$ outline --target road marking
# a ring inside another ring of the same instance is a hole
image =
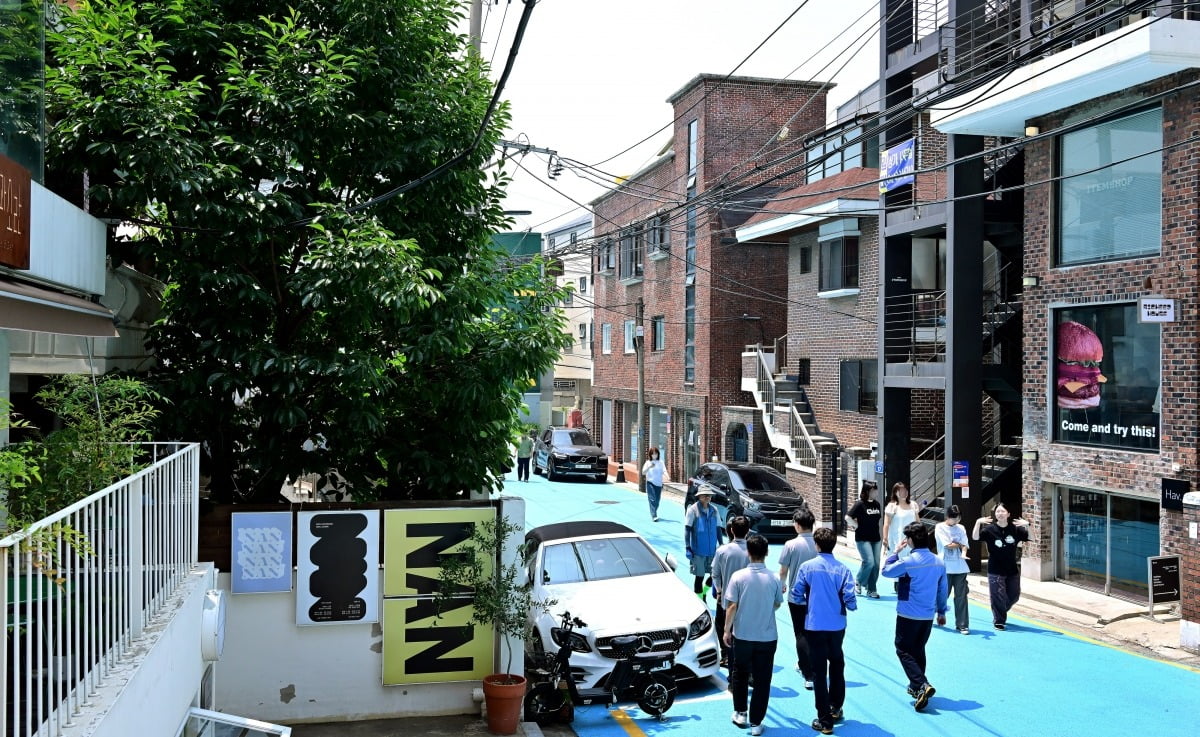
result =
[[[618,709],[609,710],[614,719],[630,737],[647,737],[644,733],[633,719],[622,709]]]

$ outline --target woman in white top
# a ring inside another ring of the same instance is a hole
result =
[[[892,486],[884,513],[882,534],[885,553],[897,550],[899,543],[905,539],[904,530],[907,525],[917,520],[918,507],[911,500],[910,491],[904,483],[898,482]]]
[[[661,499],[662,487],[666,476],[665,463],[661,460],[659,449],[655,446],[651,446],[648,450],[648,459],[640,470],[645,480],[646,492],[652,521],[658,521],[658,509]]]
[[[961,513],[957,505],[952,505],[946,512],[946,519],[936,525],[934,532],[939,555],[945,564],[949,588],[953,594],[956,626],[960,634],[969,634],[968,590],[967,576],[969,572],[968,539],[965,528],[961,523]]]

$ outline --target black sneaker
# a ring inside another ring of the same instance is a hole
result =
[[[914,705],[915,710],[919,711],[923,710],[928,703],[930,699],[936,692],[935,688],[930,684],[926,683],[916,697],[916,701]]]
[[[1006,629],[1006,625],[1003,623],[995,623],[994,628],[999,631],[1003,631]]]
[[[915,690],[911,687],[906,689],[907,694],[912,698],[916,699],[919,695],[919,690]]]
[[[810,725],[812,729],[826,735],[830,735],[834,733],[832,723],[823,723],[818,719],[814,719]]]
[[[839,707],[832,710],[830,714],[830,722],[838,722],[843,720],[844,716],[843,709]]]

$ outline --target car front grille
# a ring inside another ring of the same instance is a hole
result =
[[[570,463],[583,463],[595,466],[597,462],[597,456],[593,455],[568,455],[567,462]]]
[[[682,646],[686,637],[686,628],[675,628],[673,629],[630,633],[639,639],[630,645],[623,647],[615,646],[612,641],[616,636],[603,637],[597,638],[597,652],[604,657],[618,659],[632,656],[645,647],[645,641],[641,638],[648,638],[651,650],[677,652]]]

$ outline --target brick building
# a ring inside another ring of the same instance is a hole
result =
[[[1198,464],[1200,248],[1196,226],[1200,211],[1196,163],[1200,156],[1200,15],[1193,5],[1018,2],[996,6],[952,0],[940,45],[955,51],[945,56],[920,31],[920,2],[884,23],[883,70],[890,102],[930,108],[932,126],[946,135],[949,167],[946,200],[921,212],[890,207],[881,224],[888,241],[883,252],[885,282],[904,275],[887,261],[905,262],[905,243],[923,229],[913,223],[937,208],[950,256],[945,297],[946,353],[941,381],[946,417],[945,459],[965,463],[957,473],[950,462],[940,475],[949,500],[968,507],[968,523],[1002,499],[1030,522],[1031,540],[1023,552],[1023,575],[1040,580],[1056,579],[1142,602],[1149,599],[1148,559],[1164,555],[1181,556],[1182,646],[1200,650],[1200,543],[1196,536]],[[994,240],[1005,298],[979,304],[980,285],[989,283],[986,244]],[[1019,459],[1000,471],[1006,482],[989,485],[997,477],[987,438],[1021,449]],[[884,402],[885,445],[906,443],[898,407]],[[903,121],[894,113],[885,145],[902,138]],[[995,390],[1002,379],[1018,390],[1018,401]],[[1009,348],[1012,336],[1020,336],[1020,351]],[[888,471],[904,473],[901,458]],[[885,355],[900,346],[885,340]]]
[[[645,444],[661,447],[672,479],[686,479],[702,460],[721,454],[724,435],[720,407],[748,404],[748,398],[741,388],[741,355],[745,344],[769,342],[787,333],[787,251],[775,245],[738,244],[733,234],[767,195],[803,183],[803,169],[784,161],[771,166],[758,166],[763,145],[790,131],[807,132],[823,128],[826,85],[814,82],[699,75],[667,99],[672,106],[671,140],[657,159],[594,202],[594,316],[592,430],[613,461],[613,471],[635,479]],[[636,342],[639,325],[644,331],[645,418],[637,418],[638,380]]]

